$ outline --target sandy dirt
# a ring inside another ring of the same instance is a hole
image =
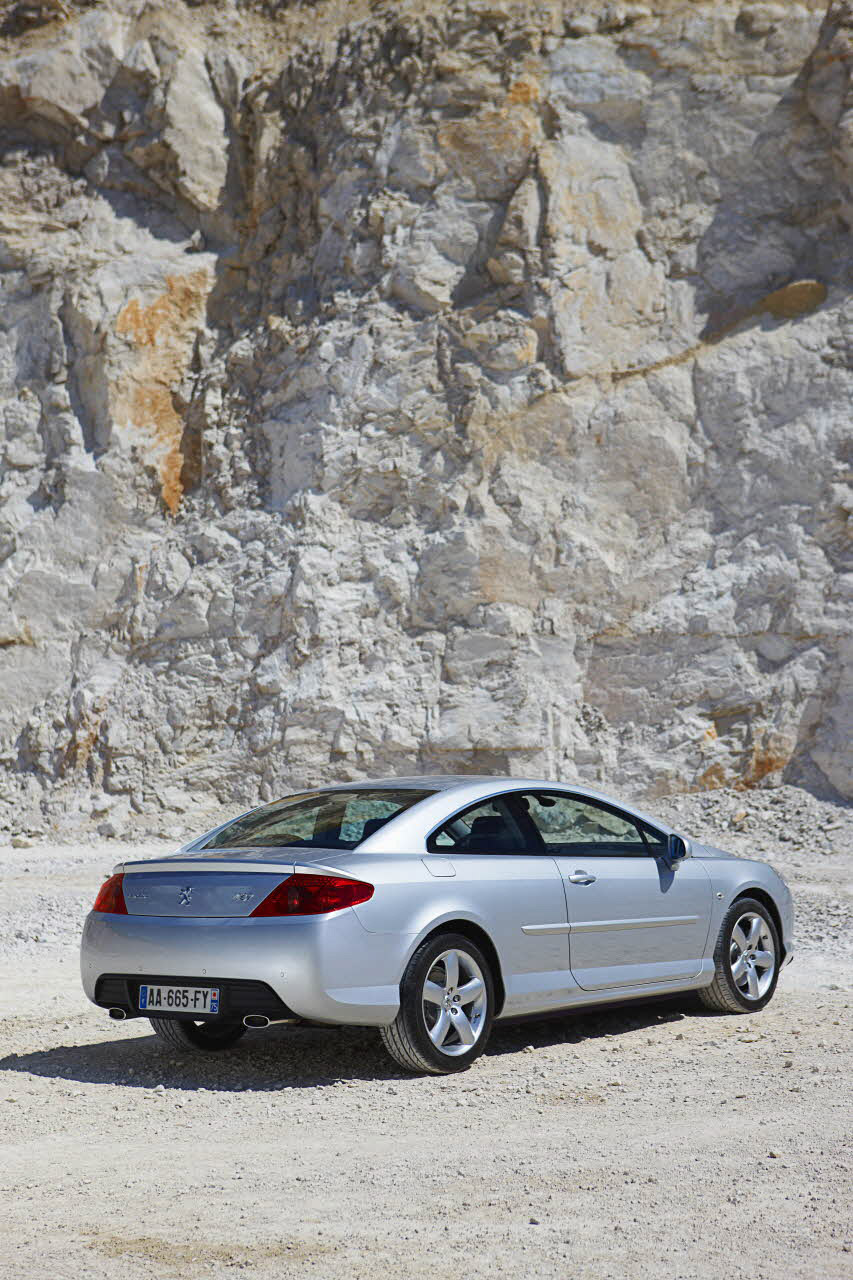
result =
[[[189,1059],[161,1047],[144,1021],[115,1025],[85,1000],[79,984],[76,949],[80,923],[104,874],[129,848],[118,844],[0,849],[0,1014],[2,1018],[0,1101],[0,1276],[12,1278],[274,1276],[519,1276],[614,1278],[853,1277],[851,1047],[853,1036],[853,868],[846,810],[816,856],[799,837],[773,858],[795,890],[802,942],[767,1011],[746,1017],[712,1016],[685,998],[497,1027],[487,1055],[468,1073],[444,1079],[404,1077],[386,1057],[375,1032],[281,1028],[249,1035],[228,1054]],[[158,853],[167,845],[133,845],[134,856]]]

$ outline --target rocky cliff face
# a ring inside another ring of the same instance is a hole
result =
[[[640,794],[790,780],[825,794],[851,796],[849,488],[853,252],[853,4],[812,0],[664,0],[619,4],[469,0],[255,5],[31,2],[3,6],[0,64],[0,730],[2,825],[37,811],[52,822],[269,797],[295,784],[422,770],[500,770],[575,777]]]

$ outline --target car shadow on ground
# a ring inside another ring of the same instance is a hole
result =
[[[81,1045],[59,1046],[0,1058],[0,1070],[80,1083],[108,1084],[148,1090],[156,1088],[218,1092],[275,1092],[285,1089],[321,1088],[349,1081],[377,1081],[407,1078],[386,1054],[375,1029],[296,1027],[276,1027],[263,1032],[251,1032],[230,1050],[219,1053],[182,1055],[163,1044],[152,1034],[127,1036]],[[497,1057],[563,1044],[572,1045],[591,1040],[640,1032],[690,1016],[702,1016],[693,1003],[682,998],[627,1008],[623,1006],[593,1012],[501,1023],[494,1028],[486,1056]],[[133,1025],[145,1028],[144,1019]]]

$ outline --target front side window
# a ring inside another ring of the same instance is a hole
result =
[[[430,852],[483,853],[524,853],[530,851],[519,824],[504,799],[499,797],[478,804],[454,816],[430,837],[427,846]]]
[[[641,855],[658,852],[657,845],[652,841],[664,839],[647,827],[648,837],[641,830],[641,826],[627,815],[591,800],[565,794],[539,792],[526,794],[523,798],[528,804],[528,813],[549,852],[571,854],[583,852],[603,854]]]
[[[435,792],[430,790],[363,788],[343,791],[310,792],[291,796],[255,810],[220,829],[198,848],[207,849],[267,847],[314,847],[326,849],[352,849],[373,834],[392,818]]]

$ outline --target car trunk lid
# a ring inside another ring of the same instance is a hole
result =
[[[170,916],[197,918],[247,917],[293,870],[292,865],[282,865],[273,870],[246,869],[227,864],[214,867],[182,862],[179,866],[125,865],[123,888],[128,915]]]

